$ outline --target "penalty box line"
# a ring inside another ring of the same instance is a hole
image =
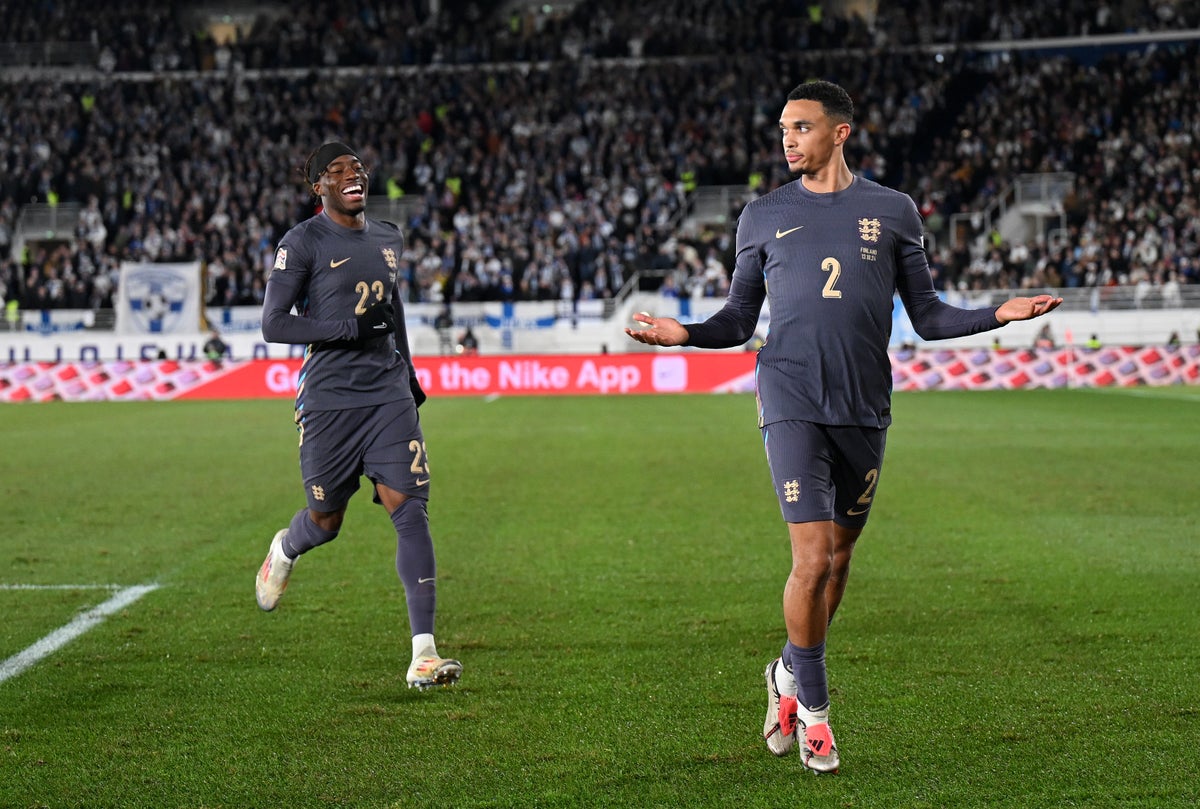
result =
[[[0,663],[0,683],[16,676],[79,636],[103,622],[107,617],[133,603],[148,593],[159,588],[158,584],[132,586],[120,589],[105,602],[84,612],[67,624],[52,632],[17,654]],[[51,586],[18,586],[2,585],[0,589],[113,589],[108,586],[59,587]]]

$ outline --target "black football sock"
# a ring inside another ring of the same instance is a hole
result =
[[[324,530],[311,520],[308,508],[302,508],[293,517],[289,525],[288,531],[281,543],[284,554],[292,559],[320,545],[330,541],[336,537],[338,533]]]
[[[391,516],[397,535],[396,568],[404,587],[412,635],[433,634],[436,602],[436,564],[425,499],[409,497]]]
[[[814,712],[825,709],[829,704],[829,697],[825,655],[825,641],[813,647],[797,647],[789,641],[784,650],[785,659],[790,659],[791,667],[797,683],[798,698],[801,705],[809,711]]]

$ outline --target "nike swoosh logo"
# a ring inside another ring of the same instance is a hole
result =
[[[422,479],[417,479],[414,484],[419,487],[427,485],[429,483],[429,479],[420,480]]]
[[[330,268],[335,268],[339,267],[351,259],[349,258],[338,260],[330,260]]]
[[[869,506],[860,510],[852,509],[848,510],[847,513],[848,516],[857,516],[861,515],[865,513],[869,510]]]
[[[803,228],[805,226],[799,226],[786,230],[781,230],[777,229],[775,236],[778,239],[783,237],[798,230]]]
[[[435,581],[435,577],[418,577],[418,584],[430,583]]]
[[[384,330],[388,329],[387,324],[380,323],[371,328],[375,330]]]

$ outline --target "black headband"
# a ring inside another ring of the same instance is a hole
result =
[[[334,141],[323,144],[315,153],[309,162],[308,177],[310,183],[315,183],[331,162],[337,158],[346,155],[350,155],[358,159],[357,154],[348,146],[343,143]]]

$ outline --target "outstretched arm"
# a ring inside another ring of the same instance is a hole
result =
[[[1029,298],[1023,297],[1013,298],[996,308],[963,309],[941,301],[934,287],[923,253],[908,260],[909,271],[899,276],[897,289],[917,333],[923,340],[936,340],[964,336],[999,328],[1015,320],[1026,320],[1046,314],[1061,304],[1063,299],[1044,294]]]
[[[923,227],[915,205],[910,200],[905,209],[897,236],[896,256],[900,271],[897,276],[897,289],[917,333],[924,340],[935,340],[959,337],[995,329],[1015,320],[1026,320],[1046,314],[1062,303],[1062,298],[1040,295],[1030,298],[1014,298],[995,308],[963,309],[946,303],[940,299],[934,287],[922,238]]]
[[[746,343],[753,335],[765,297],[765,287],[760,273],[756,275],[738,270],[734,274],[728,296],[722,308],[702,323],[695,323],[685,327],[673,318],[656,318],[645,312],[634,315],[632,319],[650,327],[645,329],[624,329],[625,333],[635,340],[648,345],[669,346],[687,345],[698,348],[718,349],[734,347]]]

